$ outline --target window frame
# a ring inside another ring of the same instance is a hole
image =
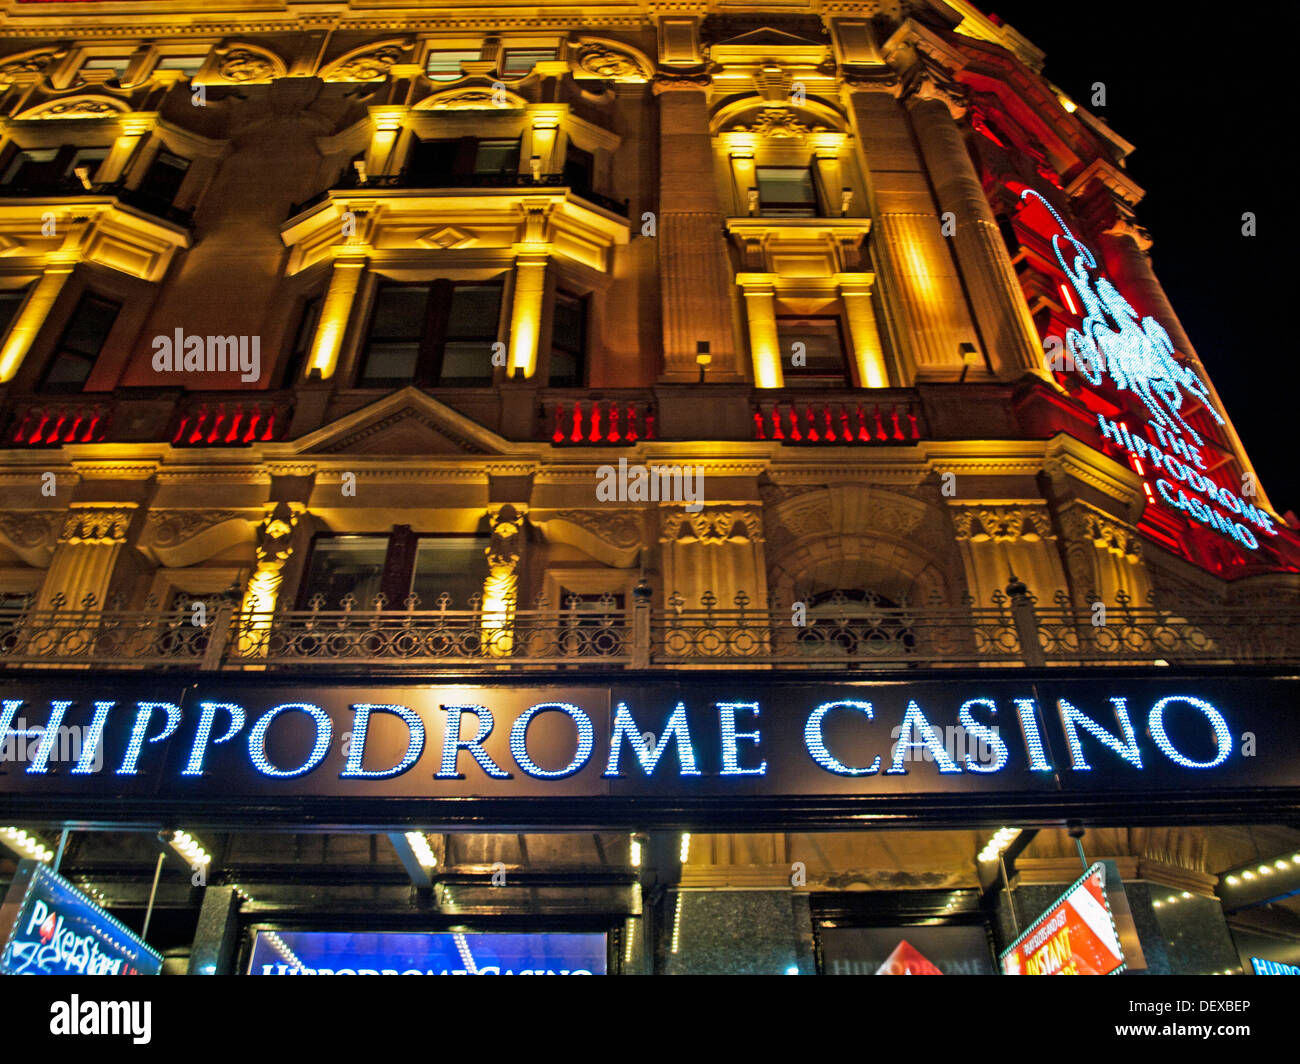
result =
[[[483,337],[452,335],[450,331],[451,304],[456,287],[494,287],[497,291],[497,320],[494,335],[485,341],[489,345],[502,340],[501,317],[504,300],[504,282],[499,278],[484,280],[439,278],[420,282],[400,282],[380,277],[373,290],[365,328],[362,333],[354,386],[360,388],[391,388],[413,385],[420,387],[489,387],[495,374],[491,372],[484,375],[482,384],[447,384],[442,381],[447,343],[477,341]],[[417,347],[415,368],[410,378],[367,378],[366,370],[372,343],[387,338],[372,336],[372,329],[383,292],[387,289],[404,288],[427,288],[423,317]]]
[[[823,388],[829,389],[838,387],[851,388],[858,386],[855,377],[855,361],[850,356],[847,332],[841,313],[802,314],[784,313],[778,309],[775,319],[775,325],[782,364],[782,370],[788,387]],[[830,383],[829,377],[792,366],[789,362],[789,352],[782,331],[783,321],[824,321],[835,325],[839,343],[839,349],[843,370],[842,378]]]
[[[50,350],[40,376],[37,391],[46,394],[82,394],[87,390],[85,386],[91,377],[119,319],[124,307],[124,301],[112,299],[86,287],[79,295],[76,303],[64,323],[57,341]],[[51,384],[49,378],[60,359],[69,352],[65,349],[66,340],[76,323],[79,312],[84,304],[92,299],[114,307],[113,318],[104,334],[97,351],[92,356],[76,350],[69,353],[74,357],[88,358],[89,365],[85,376],[75,387],[65,384]]]
[[[547,370],[547,388],[587,388],[589,365],[591,295],[580,293],[564,288],[557,288],[553,297],[551,318],[550,343]],[[581,326],[580,350],[570,350],[557,343],[557,313],[561,300],[570,300],[580,306]],[[577,367],[576,380],[572,383],[557,383],[554,378],[554,367],[557,350],[562,354],[573,356]]]
[[[818,188],[818,177],[814,163],[810,161],[807,165],[780,165],[769,163],[755,165],[754,178],[759,197],[758,206],[758,216],[774,218],[817,218],[826,217]],[[761,174],[765,171],[777,170],[799,172],[807,176],[812,200],[764,202],[763,181]]]

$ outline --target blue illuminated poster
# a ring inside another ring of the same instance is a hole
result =
[[[257,931],[249,967],[249,975],[579,975],[606,974],[606,935],[602,933],[540,933],[536,934],[441,932],[437,933],[276,931]]]
[[[20,863],[0,910],[0,931],[4,944],[0,957],[0,974],[53,975],[157,975],[162,967],[162,957],[125,926],[43,863],[26,859]]]

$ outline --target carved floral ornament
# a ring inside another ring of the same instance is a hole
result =
[[[75,97],[44,103],[17,116],[23,119],[35,118],[40,119],[62,119],[95,118],[120,115],[131,110],[127,104],[119,100],[96,96],[81,95]]]
[[[762,110],[749,126],[741,125],[732,126],[730,131],[751,133],[771,139],[784,139],[801,138],[812,132],[825,132],[828,128],[821,125],[810,127],[799,119],[798,115],[792,110],[785,108],[767,108]]]
[[[171,548],[179,545],[199,534],[227,521],[245,518],[245,514],[238,511],[228,510],[151,510],[146,516],[149,543],[154,547]]]
[[[322,76],[326,82],[365,82],[382,80],[387,77],[392,66],[409,62],[414,47],[413,42],[406,40],[394,40],[368,46],[345,55],[329,67]]]
[[[131,509],[111,507],[85,507],[71,510],[66,514],[59,541],[75,544],[111,544],[124,542],[132,516]]]
[[[1062,522],[1069,539],[1077,541],[1090,541],[1096,549],[1105,551],[1134,564],[1140,561],[1142,550],[1140,541],[1133,529],[1108,516],[1092,510],[1074,509],[1062,514]]]
[[[0,538],[21,549],[31,549],[53,545],[59,520],[63,518],[63,513],[54,511],[0,511]]]
[[[645,83],[653,77],[653,68],[645,57],[605,40],[582,38],[578,43],[574,56],[575,76],[587,75],[594,78],[624,83]]]
[[[1049,515],[1043,509],[1022,507],[963,507],[952,514],[957,539],[975,542],[992,542],[1007,543],[1022,541],[1031,542],[1054,538]]]
[[[7,85],[17,80],[24,81],[35,81],[53,65],[67,55],[68,48],[51,47],[31,51],[10,57],[0,62],[0,84]]]
[[[707,508],[694,514],[679,510],[664,511],[660,542],[698,542],[715,546],[727,542],[762,542],[764,538],[760,512],[754,509]]]
[[[218,79],[239,84],[266,82],[285,75],[286,71],[284,63],[271,52],[252,45],[240,43],[216,50],[216,75]]]

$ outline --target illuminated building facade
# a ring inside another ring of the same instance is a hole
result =
[[[832,971],[914,966],[979,971],[1082,872],[1067,820],[1125,882],[1144,968],[1182,973],[1245,969],[1224,914],[1273,943],[1300,939],[1300,914],[1229,895],[1259,878],[1300,876],[1295,781],[1237,780],[1240,802],[1183,802],[1191,775],[1228,765],[1224,735],[1243,745],[1224,678],[1248,668],[1269,702],[1268,671],[1294,662],[1300,535],[1273,508],[1152,268],[1124,139],[1042,76],[1043,53],[963,0],[810,1],[797,11],[726,2],[454,3],[174,4],[166,11],[11,0],[0,20],[0,630],[6,669],[0,797],[14,802],[7,853],[42,854],[73,824],[59,867],[135,928],[147,907],[160,829],[172,833],[150,937],[175,971],[246,970],[261,942],[292,966],[292,932],[475,930],[607,934],[609,971]],[[546,718],[568,715],[597,780],[616,780],[614,750],[663,792],[588,790],[542,759],[501,714],[498,751],[445,692],[411,718],[374,693],[399,682],[405,692],[455,689],[479,709],[525,685]],[[1144,776],[1124,809],[1084,792],[1056,803],[1009,784],[926,806],[927,780],[961,776],[1092,771],[1087,756],[1116,770],[1175,773],[1139,815]],[[341,781],[375,780],[358,704],[401,722],[425,792],[264,791],[338,761]],[[767,772],[759,725],[798,712],[790,742],[810,768],[861,788],[815,804],[799,778],[775,793],[707,789]],[[129,778],[184,738],[172,780],[214,772],[201,751],[242,748],[257,787],[143,796]],[[895,694],[873,770],[835,745],[872,683]],[[313,722],[319,747],[296,751],[238,691]],[[1209,726],[1219,754],[1195,754],[1162,723],[1171,701]],[[1093,685],[1087,706],[1013,687],[1029,674]],[[718,733],[693,772],[678,698]],[[877,782],[907,808],[886,832],[866,800]],[[942,712],[897,685],[911,680],[961,694]],[[350,731],[325,709],[322,684],[349,691]],[[1056,750],[1035,746],[1035,712],[1056,720]],[[513,784],[489,801],[483,787],[510,756]],[[467,808],[429,802],[465,778]],[[782,683],[828,688],[804,708]],[[76,789],[102,770],[124,789]],[[981,704],[1017,742],[989,736]]]

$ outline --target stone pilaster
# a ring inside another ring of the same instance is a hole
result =
[[[708,76],[660,76],[653,84],[659,101],[661,174],[657,232],[663,313],[664,381],[684,382],[698,379],[697,342],[708,341],[712,358],[709,380],[734,380],[741,376],[735,332],[735,286],[723,229],[723,215],[718,201],[706,95]]]
[[[925,83],[907,103],[941,211],[952,215],[952,243],[991,368],[1000,379],[1014,379],[1028,372],[1043,372],[1041,350],[1035,328],[996,221],[956,120],[966,109],[963,100]]]
[[[902,83],[891,75],[875,78],[846,77],[846,100],[867,181],[873,229],[874,264],[901,369],[900,385],[909,386],[917,380],[954,380],[962,370],[961,344],[979,344],[948,239],[942,235],[941,221],[924,163],[916,151],[908,117],[898,98]]]
[[[37,609],[54,609],[56,601],[73,610],[101,609],[105,605],[117,566],[127,544],[129,530],[139,507],[135,503],[99,503],[95,504],[75,504],[67,511],[50,566],[37,601]]]

